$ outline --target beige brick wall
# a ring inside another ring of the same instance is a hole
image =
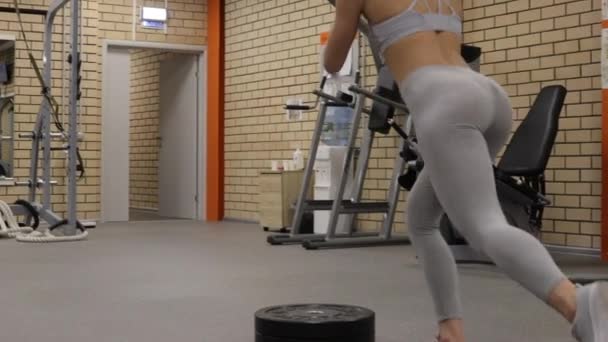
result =
[[[130,118],[130,208],[158,209],[159,193],[158,167],[160,148],[160,70],[161,62],[171,58],[175,54],[158,50],[142,49],[133,49],[131,53],[131,95]]]
[[[128,40],[162,42],[178,44],[206,45],[207,17],[207,0],[168,0],[168,27],[166,35],[162,30],[145,29],[138,24],[140,20],[140,10],[141,6],[156,7],[164,7],[164,1],[144,0],[136,0],[137,8],[134,12],[132,0],[99,0],[99,23],[100,37],[109,39]],[[134,35],[133,31],[133,22],[134,18],[136,23]]]
[[[225,217],[252,220],[257,220],[258,197],[258,174],[261,169],[268,168],[272,159],[288,159],[296,148],[302,148],[306,157],[317,112],[305,113],[303,121],[290,123],[285,120],[282,106],[288,96],[296,96],[312,101],[310,92],[319,80],[318,59],[318,33],[327,28],[330,17],[330,7],[320,0],[312,1],[258,1],[254,4],[244,0],[228,0],[225,4],[225,57],[226,63],[225,78]]]
[[[601,138],[600,39],[601,1],[535,0],[502,1],[498,0],[465,0],[465,41],[484,48],[482,72],[493,77],[504,86],[509,93],[518,119],[522,119],[541,87],[552,84],[563,84],[569,91],[560,122],[560,130],[547,173],[548,189],[554,204],[546,210],[544,240],[550,243],[600,248]]]
[[[270,160],[291,158],[295,148],[302,148],[307,159],[317,112],[306,113],[302,121],[286,122],[283,106],[287,98],[296,97],[311,101],[315,100],[311,93],[320,80],[319,59],[319,34],[330,29],[333,18],[333,10],[326,0],[298,1],[259,1],[254,4],[244,0],[228,0],[226,4],[226,74],[225,163],[226,167],[225,204],[227,217],[257,221],[258,202],[258,171],[270,167]],[[366,200],[382,200],[386,198],[386,191],[397,150],[398,138],[392,133],[387,137],[380,137],[375,142],[363,196]],[[381,215],[359,215],[359,222],[364,229],[378,228]],[[375,84],[373,62],[368,53],[365,63],[365,84],[370,85]],[[403,209],[396,217],[398,230],[403,230]],[[405,206],[402,200],[399,207]]]
[[[86,133],[86,141],[80,145],[87,169],[86,177],[78,183],[78,209],[80,218],[93,219],[99,218],[100,206],[101,126],[101,96],[102,44],[104,39],[132,39],[132,0],[81,0],[83,20],[82,81],[81,87],[83,94],[81,101],[80,130]],[[206,41],[206,0],[169,0],[169,17],[167,34],[137,29],[135,38],[140,41],[158,41],[173,43],[204,45]],[[19,38],[16,44],[17,49],[15,87],[16,97],[15,136],[21,132],[31,131],[41,102],[39,87],[33,71],[29,64],[23,40]],[[65,201],[66,185],[65,168],[65,155],[61,152],[53,152],[53,176],[61,184],[53,189],[53,210],[63,215],[66,208]],[[53,93],[61,103],[61,61],[66,58],[60,52],[62,40],[61,11],[55,28],[54,49]],[[32,15],[24,15],[25,29],[32,44],[36,59],[41,61],[43,18]],[[15,177],[23,179],[28,176],[31,141],[18,139],[15,143]],[[18,34],[18,24],[14,13],[0,13],[0,31]],[[26,194],[26,188],[0,188],[0,196],[3,200],[11,202]],[[22,8],[46,9],[51,0],[31,0],[23,3]],[[13,0],[0,0],[0,6],[13,7]],[[144,1],[138,0],[138,6],[144,5]],[[155,5],[150,1],[146,1],[145,5]],[[69,19],[69,11],[65,13]]]
[[[152,50],[139,49],[131,51],[131,78],[130,141],[130,208],[158,209],[158,183],[159,133],[160,95],[159,83],[160,73],[160,57],[165,53]]]
[[[544,240],[550,243],[599,248],[600,186],[600,142],[599,39],[600,1],[528,0],[465,0],[465,40],[484,49],[482,72],[496,79],[509,91],[518,121],[524,117],[541,87],[550,84],[564,84],[569,91],[557,141],[547,174],[549,191],[554,204],[546,213]],[[318,34],[329,28],[333,18],[332,10],[325,0],[303,1],[265,1],[227,0],[226,5],[226,184],[226,217],[257,220],[258,171],[268,167],[270,160],[290,158],[293,150],[299,146],[307,153],[317,112],[308,113],[302,122],[286,122],[281,106],[289,96],[313,100],[311,93],[319,79]],[[392,134],[375,142],[363,198],[377,200],[385,197],[398,139]],[[376,80],[369,54],[365,61],[366,85],[371,86]],[[379,215],[361,215],[362,227],[378,228]],[[406,194],[403,194],[397,219],[397,230],[403,230],[403,210]]]

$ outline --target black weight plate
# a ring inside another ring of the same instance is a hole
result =
[[[256,333],[265,336],[294,338],[303,340],[310,339],[328,339],[339,337],[374,336],[375,326],[375,315],[373,311],[362,307],[332,304],[294,304],[269,307],[258,310],[255,315],[255,325]]]
[[[316,338],[311,340],[312,339],[295,339],[283,337],[278,337],[264,336],[256,333],[255,342],[374,342],[374,336],[364,336],[346,337],[347,339],[346,341],[344,337],[340,337],[328,339],[320,339]]]

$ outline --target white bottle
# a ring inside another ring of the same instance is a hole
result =
[[[300,149],[298,148],[297,148],[293,155],[295,170],[300,170],[304,168],[304,162],[303,155]]]

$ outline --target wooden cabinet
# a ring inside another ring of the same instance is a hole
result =
[[[296,204],[303,179],[304,170],[292,171],[272,171],[262,171],[259,176],[259,217],[261,226],[270,229],[281,229],[291,226]],[[311,179],[311,185],[314,181]],[[309,197],[311,192],[309,191]]]

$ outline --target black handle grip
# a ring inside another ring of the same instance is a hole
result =
[[[320,88],[321,90],[323,89],[325,85],[327,80],[327,76],[324,76],[321,81],[320,86],[319,90]]]
[[[288,105],[284,106],[284,109],[289,110],[311,110],[312,108],[313,107],[302,105]]]

